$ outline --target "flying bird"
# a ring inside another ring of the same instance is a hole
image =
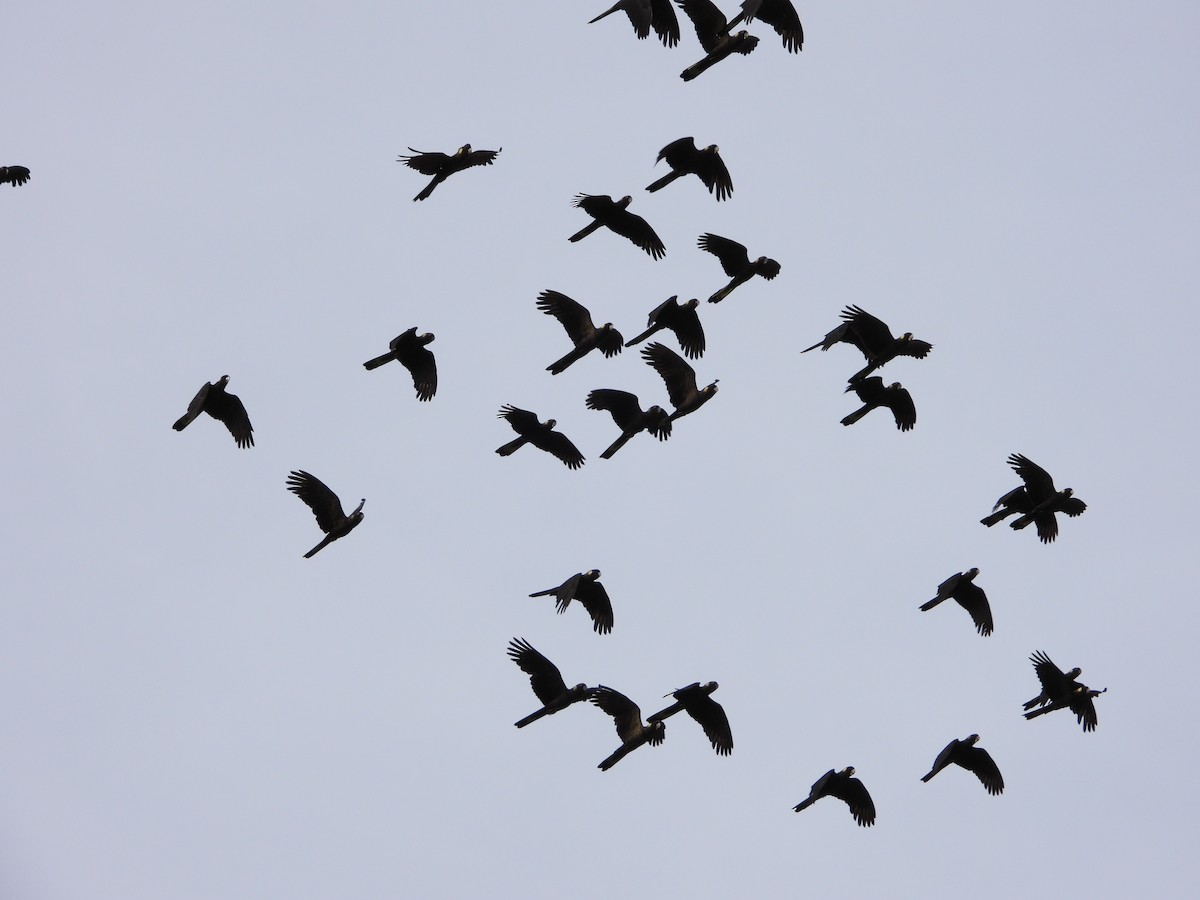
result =
[[[27,167],[18,165],[0,166],[0,184],[8,183],[14,186],[24,185],[31,177],[30,171]]]
[[[715,194],[717,201],[723,201],[733,193],[732,180],[715,143],[699,150],[695,145],[694,138],[689,136],[669,143],[659,153],[655,163],[665,160],[672,171],[646,187],[647,192],[655,192],[687,174],[696,174],[711,194]]]
[[[626,696],[604,685],[599,685],[593,691],[590,700],[604,712],[613,717],[618,735],[623,742],[621,746],[597,766],[603,771],[608,770],[630,752],[647,743],[653,746],[661,745],[665,738],[665,723],[660,721],[647,724],[642,722],[640,708]]]
[[[663,45],[669,48],[678,44],[680,37],[679,24],[670,0],[620,0],[615,5],[588,22],[592,24],[618,11],[625,11],[639,39],[645,39],[652,27]]]
[[[955,573],[940,584],[935,597],[920,606],[920,611],[929,611],[947,599],[953,599],[970,614],[979,634],[986,636],[992,634],[993,628],[992,615],[986,594],[973,580],[980,572],[976,566],[967,571]]]
[[[539,294],[536,304],[540,311],[557,319],[575,345],[574,349],[546,368],[553,374],[560,374],[572,364],[594,349],[599,349],[607,359],[621,352],[624,345],[622,335],[609,322],[598,328],[594,326],[590,313],[586,307],[564,294],[551,290],[545,290]]]
[[[699,303],[696,298],[679,305],[677,295],[673,295],[649,313],[648,320],[648,329],[625,343],[626,347],[638,344],[659,331],[665,329],[671,330],[675,335],[685,356],[694,359],[702,356],[705,349],[705,335],[696,311]]]
[[[1008,492],[998,499],[991,514],[979,521],[990,527],[1010,515],[1020,516],[1010,525],[1018,531],[1031,523],[1035,524],[1040,541],[1047,544],[1054,541],[1058,534],[1057,511],[1074,518],[1080,515],[1088,508],[1083,501],[1074,497],[1072,489],[1056,490],[1052,478],[1048,472],[1022,455],[1014,453],[1009,456],[1007,462],[1022,479],[1024,484]]]
[[[335,493],[317,478],[302,470],[294,470],[288,475],[287,488],[294,493],[312,510],[320,528],[326,535],[320,543],[304,554],[304,558],[310,558],[330,543],[346,535],[360,524],[364,516],[362,511],[366,499],[361,500],[357,508],[348,516],[344,512],[341,502]]]
[[[523,638],[513,638],[508,645],[507,654],[530,678],[531,688],[544,706],[515,723],[515,727],[521,728],[547,715],[552,715],[577,702],[589,700],[592,691],[586,684],[580,683],[571,688],[567,687],[558,668],[546,657],[538,651]]]
[[[429,401],[434,397],[437,387],[437,374],[435,358],[427,346],[435,337],[432,333],[418,334],[416,327],[411,327],[390,342],[390,351],[363,364],[367,370],[372,370],[393,360],[397,360],[410,372],[418,400]]]
[[[858,825],[868,827],[874,824],[876,816],[874,804],[866,788],[859,779],[854,778],[855,768],[850,766],[837,773],[831,769],[813,784],[809,797],[794,807],[794,811],[799,812],[823,797],[832,796],[845,802]]]
[[[881,378],[876,375],[849,384],[845,392],[854,391],[864,405],[858,410],[843,418],[840,423],[846,426],[854,424],[875,408],[884,407],[891,409],[897,428],[902,431],[912,430],[916,422],[916,412],[914,403],[908,391],[898,381],[885,387]]]
[[[439,184],[451,175],[476,166],[491,165],[501,150],[472,150],[471,144],[465,144],[452,155],[439,152],[422,152],[410,147],[411,156],[400,155],[397,160],[426,176],[432,176],[432,181],[412,200],[421,201],[427,198]]]
[[[585,458],[565,435],[555,430],[556,420],[550,419],[543,423],[538,421],[535,413],[505,404],[498,413],[498,417],[505,419],[520,436],[516,439],[498,448],[495,452],[502,456],[509,456],[526,443],[530,443],[534,446],[556,457],[571,469],[578,469],[584,464]]]
[[[716,256],[725,272],[731,279],[729,283],[711,296],[708,302],[719,303],[724,299],[736,288],[758,275],[767,280],[772,280],[779,274],[781,267],[777,261],[764,256],[751,261],[746,247],[738,242],[710,233],[700,235],[698,242],[699,248]]]
[[[226,390],[229,380],[229,375],[224,375],[215,383],[207,383],[201,387],[189,405],[187,412],[176,421],[172,426],[175,431],[182,431],[203,412],[223,423],[227,427],[239,448],[248,448],[254,446],[253,430],[244,405],[237,395],[229,394]]]
[[[580,193],[572,203],[596,220],[568,238],[570,242],[578,242],[601,227],[607,227],[615,233],[627,239],[656,259],[665,257],[665,246],[649,224],[641,217],[626,210],[632,199],[628,194],[615,202],[609,195],[590,195]]]
[[[990,754],[982,748],[975,746],[979,739],[979,734],[972,734],[963,740],[953,739],[937,756],[929,773],[921,778],[921,782],[927,782],[949,765],[955,764],[975,774],[990,795],[1000,795],[1004,788],[1003,778],[996,764]]]
[[[788,52],[796,53],[801,51],[804,38],[803,29],[796,10],[790,0],[745,0],[741,5],[743,12],[737,15],[729,24],[730,29],[743,22],[748,24],[757,18],[772,26],[782,39],[783,45]]]
[[[1044,652],[1036,651],[1030,658],[1042,688],[1041,692],[1023,705],[1025,718],[1030,719],[1066,707],[1076,714],[1077,722],[1081,723],[1084,732],[1095,731],[1098,722],[1093,699],[1105,691],[1095,691],[1077,681],[1082,669],[1076,667],[1065,673],[1054,664]]]
[[[578,601],[584,608],[592,619],[594,631],[599,634],[607,634],[612,631],[614,620],[611,602],[606,590],[599,580],[601,573],[597,568],[587,572],[575,574],[558,586],[530,594],[529,597],[555,596],[558,614],[564,613],[573,599]]]
[[[747,55],[755,49],[760,39],[743,30],[730,34],[730,25],[725,16],[710,0],[679,0],[679,5],[692,22],[698,39],[706,54],[702,59],[685,69],[680,76],[684,81],[693,80],[706,70],[734,53]]]
[[[886,323],[857,306],[849,305],[841,313],[842,323],[832,330],[820,341],[800,352],[808,352],[819,347],[825,352],[838,343],[847,343],[858,348],[869,364],[850,378],[851,382],[861,380],[875,370],[898,356],[908,356],[923,360],[934,346],[926,341],[915,339],[911,333],[906,333],[899,338],[894,337]]]
[[[662,721],[683,710],[701,726],[713,749],[719,755],[731,755],[733,748],[733,739],[727,716],[722,706],[711,698],[711,694],[719,687],[718,682],[709,682],[702,685],[697,682],[665,695],[674,697],[677,703],[651,715],[647,721],[651,724]]]
[[[643,412],[636,394],[614,389],[598,389],[590,392],[586,399],[586,406],[590,409],[609,412],[615,423],[623,432],[599,457],[608,460],[631,438],[642,431],[647,431],[660,441],[666,441],[670,436],[672,427],[669,414],[661,407],[656,405]]]
[[[674,411],[669,417],[671,421],[687,415],[699,408],[717,393],[717,379],[702,389],[698,389],[695,371],[684,359],[661,343],[653,342],[641,350],[642,358],[658,373],[665,383]]]

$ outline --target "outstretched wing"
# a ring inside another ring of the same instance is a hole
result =
[[[535,694],[543,704],[548,704],[566,693],[567,687],[561,676],[559,669],[546,657],[534,648],[524,638],[515,638],[510,641],[507,651],[508,656],[530,677],[531,686]]]
[[[578,343],[594,335],[595,329],[590,313],[584,306],[566,295],[554,290],[544,290],[537,296],[536,307],[545,314],[550,315],[557,319],[573,342]]]
[[[724,14],[709,0],[679,0],[680,7],[692,22],[698,39],[705,52],[709,53],[716,47],[723,32],[727,30],[728,22]]]
[[[344,511],[337,495],[317,478],[302,470],[294,470],[288,475],[287,488],[298,496],[313,512],[319,526],[323,532],[328,533],[334,527],[346,519]]]
[[[697,390],[695,371],[684,359],[661,343],[653,342],[643,349],[641,354],[647,363],[653,367],[665,383],[670,401],[677,407],[696,394]]]
[[[610,230],[626,238],[657,260],[665,257],[665,246],[653,229],[645,219],[624,209],[620,209],[613,212],[606,222]]]
[[[397,161],[401,161],[408,167],[428,176],[432,176],[442,173],[452,159],[450,155],[439,152],[422,152],[409,147],[410,152],[415,155],[407,156],[400,155]]]
[[[711,253],[718,258],[726,274],[731,277],[735,277],[750,265],[747,248],[743,245],[733,240],[710,233],[705,233],[698,238],[698,245],[700,249]]]
[[[205,400],[212,387],[212,382],[206,382],[199,390],[193,399],[189,404],[187,411],[172,426],[175,431],[182,431],[203,411]]]
[[[498,413],[498,417],[506,420],[517,433],[523,436],[528,436],[531,432],[539,427],[540,423],[535,413],[509,405],[504,405]]]
[[[238,396],[223,391],[213,392],[209,391],[204,407],[210,414],[225,425],[240,448],[252,447],[254,443],[252,432],[253,430],[244,405]]]
[[[598,580],[581,580],[576,590],[575,597],[586,609],[593,622],[594,630],[600,634],[606,634],[612,631],[614,620],[613,612],[610,599],[605,588]]]
[[[988,792],[993,795],[999,795],[1004,790],[1004,781],[996,763],[987,751],[979,747],[962,747],[959,752],[957,761],[962,767],[975,774]]]
[[[855,820],[861,826],[867,827],[874,823],[876,815],[874,804],[865,786],[859,779],[852,777],[835,777],[830,779],[826,787],[827,793],[842,800],[848,805]]]
[[[613,389],[598,389],[590,392],[585,402],[589,409],[609,412],[615,424],[623,431],[635,426],[643,415],[637,396],[629,392]]]
[[[1010,455],[1007,461],[1024,483],[1028,494],[1034,506],[1043,502],[1053,496],[1056,492],[1052,478],[1048,472],[1021,454],[1014,453]]]
[[[625,695],[604,685],[598,685],[589,699],[604,712],[613,717],[617,733],[622,741],[626,741],[638,734],[641,729],[641,709]]]

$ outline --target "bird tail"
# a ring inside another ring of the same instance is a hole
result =
[[[176,421],[172,426],[175,431],[182,431],[194,420],[189,414],[185,414]]]
[[[582,357],[590,348],[584,349],[576,348],[545,368],[551,373],[557,375],[564,371],[571,365]]]
[[[528,441],[527,437],[521,436],[500,447],[495,451],[498,455],[505,456],[511,455]]]
[[[522,728],[543,717],[551,713],[550,707],[542,707],[542,708],[521,719],[515,723],[515,727]]]
[[[393,360],[395,357],[393,352],[389,352],[389,353],[376,357],[364,363],[364,367],[368,370],[372,370],[381,366]]]
[[[655,325],[634,338],[626,342],[625,345],[627,347],[635,345],[645,340],[649,337],[657,332],[662,326]]]
[[[650,192],[655,192],[661,189],[680,177],[683,173],[676,171],[672,171],[647,186],[646,190]]]
[[[824,351],[829,349],[825,344],[824,339],[811,346],[801,351],[801,353],[806,353],[810,351],[819,347]]]
[[[1008,516],[1014,514],[1014,510],[1005,508],[991,514],[981,519],[980,523],[990,527],[1001,521]]]
[[[948,598],[939,596],[919,606],[921,611],[927,611],[935,607]]]
[[[609,459],[626,443],[638,432],[625,432],[620,435],[604,452],[600,454],[600,458],[605,459]]]
[[[1010,523],[1010,527],[1015,530],[1022,530],[1034,521],[1033,517],[1029,513],[1021,516],[1017,519]]]
[[[921,778],[921,782],[927,782],[933,778],[937,773],[937,769],[931,771],[931,772]]]
[[[544,596],[555,595],[558,589],[559,588],[555,587],[538,592],[529,594],[529,597],[533,598],[538,597]]]
[[[414,201],[422,201],[429,197],[442,179],[434,177],[428,185],[417,195],[413,199]]]
[[[601,223],[597,221],[593,221],[592,223],[569,237],[569,242],[576,242],[586,237],[598,229],[601,225]]]
[[[334,540],[335,540],[335,537],[331,535],[327,535],[321,542],[305,554],[304,553],[304,558],[310,558]]]
[[[680,77],[686,82],[694,79],[715,64],[716,60],[710,56],[706,56],[696,63],[688,67],[682,72]]]
[[[860,420],[875,407],[865,405],[857,411],[843,418],[840,423],[845,426],[852,425]]]
[[[606,771],[612,767],[640,744],[624,744],[615,751],[597,766],[602,771]]]
[[[604,12],[603,12],[588,22],[588,24],[593,24],[621,9],[621,3],[617,3],[617,4]]]
[[[1028,710],[1039,705],[1043,705],[1047,702],[1047,698],[1043,695],[1039,695],[1023,704],[1023,709]]]
[[[794,811],[798,812],[812,805],[815,799],[810,797],[798,804],[794,807]]]
[[[737,281],[731,281],[729,284],[712,295],[707,301],[711,303],[719,303],[728,296],[737,285]]]

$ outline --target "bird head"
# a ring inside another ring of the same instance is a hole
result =
[[[419,336],[419,338],[422,344],[427,344],[435,340],[435,335],[432,333],[424,333]]]
[[[969,577],[973,579],[978,575],[980,570],[976,567],[973,567],[965,574]]]
[[[688,308],[694,309],[698,307],[699,303],[698,299],[693,298],[683,305]]]
[[[552,418],[547,420],[544,424],[545,428],[552,429],[557,426],[557,421]]]
[[[979,741],[980,737],[978,734],[970,734],[963,742],[972,745],[976,744]]]
[[[218,381],[218,384],[223,387],[227,386],[231,376],[226,375],[222,375]]]
[[[1062,494],[1065,497],[1071,497],[1073,494],[1073,489],[1068,487],[1063,489]]]
[[[459,148],[457,152],[457,156],[461,156],[471,153],[471,144],[465,144]]]
[[[855,767],[851,766],[847,766],[840,774],[846,776],[853,776],[856,771]]]
[[[616,205],[621,208],[625,208],[631,203],[632,199],[631,195],[624,195]]]
[[[585,573],[585,577],[593,581],[598,579],[602,576],[600,570],[596,569],[593,569]]]
[[[357,507],[351,515],[351,516],[355,516],[360,515],[363,508],[365,504],[365,498],[363,498]]]
[[[704,388],[701,392],[710,397],[719,391],[717,386],[719,379],[715,379],[712,383]]]
[[[1075,667],[1066,673],[1066,677],[1073,679],[1080,676],[1082,671],[1080,667]]]
[[[705,152],[712,153],[719,153],[719,149],[718,145],[713,144],[709,145],[705,148]]]
[[[904,333],[900,339],[903,342],[909,342],[913,340],[913,333]]]

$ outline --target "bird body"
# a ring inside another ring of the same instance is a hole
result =
[[[989,604],[985,592],[973,582],[979,572],[979,568],[972,568],[964,572],[956,573],[945,580],[938,586],[937,596],[920,606],[920,611],[928,611],[947,599],[953,599],[970,614],[979,633],[985,637],[993,632],[993,620]]]
[[[472,150],[471,144],[465,144],[453,154],[418,151],[410,147],[411,156],[400,155],[397,161],[402,162],[408,167],[428,176],[433,176],[432,181],[412,200],[421,201],[427,198],[439,184],[451,175],[472,167],[484,165],[491,165],[502,148],[495,151],[485,150]]]
[[[534,413],[506,404],[498,413],[498,417],[505,419],[518,434],[518,438],[497,448],[496,453],[502,456],[509,456],[521,447],[528,443],[556,457],[570,469],[578,469],[584,464],[585,458],[568,438],[560,432],[555,430],[556,420],[550,419],[545,422],[540,422]]]
[[[709,68],[735,53],[747,55],[755,49],[760,39],[743,30],[731,34],[731,24],[711,0],[679,0],[680,7],[692,22],[698,39],[706,54],[702,59],[685,69],[680,76],[684,81],[693,80]]]
[[[720,155],[718,146],[713,144],[701,149],[697,148],[692,137],[683,137],[663,147],[655,163],[665,160],[672,171],[658,179],[645,189],[650,192],[656,192],[686,174],[694,174],[699,177],[711,194],[715,194],[717,201],[723,201],[732,195],[733,187],[730,175]]]
[[[360,524],[364,516],[362,511],[366,499],[361,500],[357,508],[348,516],[344,512],[340,500],[335,493],[317,478],[302,470],[293,470],[287,480],[287,488],[298,496],[313,512],[319,526],[326,535],[322,541],[305,554],[303,558],[310,558],[330,543],[345,536]]]
[[[700,724],[714,751],[719,755],[731,755],[733,747],[733,739],[727,716],[722,706],[711,698],[711,694],[719,687],[718,682],[709,682],[702,685],[695,682],[668,695],[676,699],[676,703],[650,716],[647,721],[651,723],[660,722],[681,711],[686,711],[693,720]]]
[[[655,369],[663,380],[667,388],[670,401],[674,407],[674,411],[669,418],[672,422],[697,410],[717,393],[717,380],[702,389],[698,389],[694,369],[681,357],[661,343],[656,342],[650,344],[641,351],[642,358]]]
[[[625,346],[632,346],[641,342],[661,330],[668,329],[674,333],[685,356],[692,359],[702,357],[705,349],[705,335],[696,311],[700,301],[694,298],[683,304],[679,304],[677,295],[673,295],[649,313],[647,325],[650,327],[636,337],[626,342]]]
[[[571,688],[567,687],[557,666],[523,639],[515,638],[510,641],[507,651],[508,656],[529,676],[532,689],[543,705],[540,709],[516,722],[514,727],[521,728],[547,715],[552,715],[575,703],[589,699],[592,691],[586,684],[580,683]]]
[[[623,351],[623,336],[608,322],[599,328],[595,327],[588,309],[568,296],[557,291],[547,290],[540,293],[535,305],[540,311],[557,319],[575,345],[571,351],[547,367],[552,374],[559,374],[594,349],[599,349],[607,359]]]
[[[631,438],[642,431],[648,431],[660,441],[668,440],[672,430],[669,413],[657,405],[643,412],[637,397],[631,393],[613,389],[597,389],[589,393],[585,403],[589,409],[609,412],[617,426],[622,429],[621,435],[599,456],[603,459],[609,459]]]
[[[916,422],[916,411],[910,393],[897,382],[885,387],[880,377],[874,376],[851,383],[846,389],[846,393],[853,390],[864,404],[860,409],[843,418],[840,423],[847,427],[857,422],[875,408],[886,407],[892,411],[896,427],[903,432],[912,430]]]
[[[709,303],[719,303],[735,289],[757,275],[772,281],[782,269],[777,261],[763,256],[751,261],[746,247],[738,242],[708,232],[699,237],[698,246],[703,250],[717,256],[725,273],[732,279],[727,285],[716,292],[709,299]]]
[[[979,739],[979,734],[973,734],[962,740],[952,740],[937,756],[929,773],[921,778],[921,782],[927,782],[951,764],[957,765],[975,774],[990,795],[1000,795],[1004,788],[1003,778],[996,764],[990,754],[982,748],[975,746]]]
[[[369,360],[362,365],[368,370],[372,370],[393,360],[399,361],[411,374],[417,398],[421,401],[430,401],[436,393],[437,383],[436,362],[433,353],[427,349],[427,345],[435,339],[432,333],[418,334],[415,325],[392,340],[389,352]]]
[[[635,749],[647,743],[653,746],[661,745],[665,738],[665,722],[658,721],[647,724],[642,721],[640,708],[626,696],[604,685],[599,685],[593,691],[589,700],[607,714],[613,717],[618,735],[623,744],[597,766],[605,772]]]
[[[594,631],[599,634],[606,634],[611,632],[614,620],[611,602],[606,590],[599,580],[601,573],[597,568],[587,572],[575,574],[558,586],[529,594],[531,598],[545,596],[555,596],[558,614],[565,612],[572,600],[577,600],[584,608],[592,619]]]
[[[809,797],[794,807],[794,811],[798,812],[810,806],[823,797],[832,796],[845,802],[858,825],[868,827],[874,824],[876,816],[875,807],[867,789],[859,779],[853,777],[855,773],[854,766],[849,766],[839,772],[832,769],[819,778],[812,786]]]
[[[225,391],[229,381],[229,375],[224,375],[215,383],[207,383],[201,387],[189,405],[187,412],[176,421],[172,426],[175,431],[182,431],[203,412],[223,423],[230,432],[239,448],[248,448],[254,445],[253,430],[244,406],[239,397]]]
[[[601,227],[606,227],[615,233],[629,240],[656,260],[665,257],[665,246],[645,219],[626,210],[633,198],[627,195],[615,202],[609,195],[589,195],[581,193],[577,195],[573,205],[582,209],[596,220],[568,238],[570,242],[577,242]]]

